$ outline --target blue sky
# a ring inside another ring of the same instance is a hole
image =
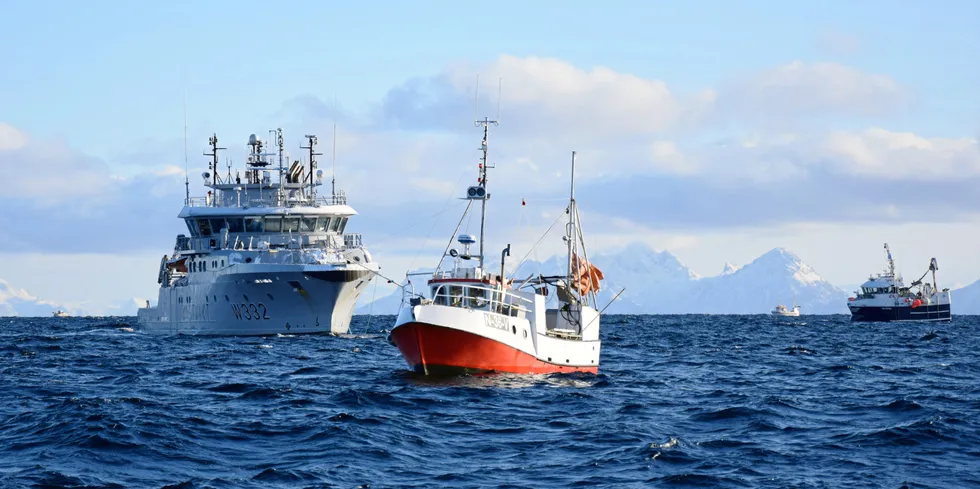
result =
[[[424,209],[439,205],[465,174],[478,136],[469,123],[473,80],[482,74],[484,112],[493,111],[497,77],[503,77],[502,125],[493,136],[505,167],[497,181],[521,177],[519,167],[556,177],[554,184],[502,186],[497,194],[554,196],[564,184],[561,174],[568,150],[578,149],[598,202],[591,209],[610,248],[635,239],[672,251],[702,274],[712,275],[725,261],[746,262],[775,246],[787,246],[836,283],[855,282],[878,266],[880,242],[905,240],[912,263],[943,252],[954,262],[957,283],[980,278],[980,264],[949,243],[934,252],[918,246],[932,233],[976,236],[976,139],[980,134],[980,3],[968,1],[922,2],[513,2],[284,2],[79,2],[11,1],[0,18],[0,41],[5,47],[0,79],[0,122],[31,144],[0,141],[0,170],[42,166],[65,179],[52,189],[26,180],[8,198],[0,223],[13,230],[44,216],[49,228],[0,237],[0,256],[19,258],[0,267],[0,276],[47,298],[95,307],[134,296],[152,297],[157,257],[171,248],[183,189],[172,167],[183,167],[183,99],[186,91],[192,174],[201,164],[206,136],[215,131],[237,159],[246,136],[282,125],[288,137],[315,129],[326,143],[336,96],[341,127],[339,179],[358,200],[364,234],[391,235],[406,202],[419,201]],[[118,290],[119,277],[108,274],[84,295],[72,280],[31,275],[36,263],[76,263],[80,252],[130,263],[148,262],[146,276]],[[652,215],[624,202],[611,205],[601,194],[647,179],[660,197]],[[410,265],[429,228],[429,224],[378,247],[394,269]],[[826,246],[847,235],[859,250],[851,261],[840,261]],[[531,227],[549,221],[544,210],[527,219]],[[68,203],[69,211],[52,217],[50,211]],[[392,181],[367,178],[381,171]]]

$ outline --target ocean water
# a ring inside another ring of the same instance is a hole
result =
[[[980,317],[958,317],[948,324],[851,324],[846,316],[805,316],[794,321],[757,316],[607,316],[602,324],[603,350],[599,375],[481,376],[434,380],[411,374],[384,332],[392,317],[356,317],[352,336],[284,336],[257,338],[153,337],[132,330],[133,319],[0,319],[0,487],[220,488],[553,487],[744,487],[857,488],[980,487]]]

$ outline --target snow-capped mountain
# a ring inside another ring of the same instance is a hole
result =
[[[31,294],[27,290],[17,288],[0,278],[0,316],[51,316],[54,311],[64,308],[55,303],[41,299]]]
[[[739,270],[740,267],[730,263],[731,262],[726,262],[720,275],[728,275],[734,273]]]
[[[641,243],[634,243],[619,251],[590,256],[591,260],[605,275],[598,297],[599,307],[607,305],[620,290],[626,289],[605,312],[612,314],[675,314],[698,313],[725,314],[766,314],[780,303],[791,305],[795,296],[805,314],[846,314],[847,292],[825,281],[809,266],[792,253],[777,247],[742,267],[726,264],[721,275],[702,278],[684,265],[670,252],[653,250]],[[519,278],[540,274],[561,274],[567,266],[567,258],[557,256],[541,262],[530,261],[521,265],[512,276]],[[373,314],[396,314],[401,292],[397,291],[392,295],[374,302]],[[358,314],[366,314],[369,306],[365,304],[356,310]]]
[[[791,305],[794,297],[804,313],[817,314],[847,313],[847,292],[822,279],[813,269],[792,253],[782,248],[775,248],[733,272],[703,279],[693,284],[690,299],[687,304],[691,312],[721,314],[747,314],[766,313],[779,303]]]

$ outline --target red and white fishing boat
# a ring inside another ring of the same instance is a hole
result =
[[[471,255],[470,248],[477,240],[466,234],[458,234],[458,225],[453,237],[464,247],[462,251],[447,248],[440,260],[440,264],[427,282],[427,289],[419,294],[409,282],[404,288],[403,301],[389,339],[400,351],[410,367],[417,372],[428,375],[492,372],[528,374],[560,372],[597,372],[600,358],[600,314],[595,301],[602,273],[588,262],[574,195],[575,151],[572,154],[571,194],[567,210],[568,220],[564,237],[568,247],[567,274],[554,276],[531,276],[523,280],[505,276],[504,260],[510,253],[510,244],[502,250],[499,275],[485,268],[484,246],[486,229],[487,179],[487,149],[488,127],[497,122],[485,119],[476,123],[483,127],[482,155],[479,167],[479,186],[468,187],[465,199],[469,201],[461,223],[475,203],[480,205],[481,215],[479,254]],[[557,305],[550,309],[545,306],[550,291],[554,291]],[[442,268],[447,256],[452,258],[452,268]]]

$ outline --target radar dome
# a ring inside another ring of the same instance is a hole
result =
[[[247,144],[254,145],[258,142],[256,135],[255,134],[251,134],[249,137],[249,143]]]

